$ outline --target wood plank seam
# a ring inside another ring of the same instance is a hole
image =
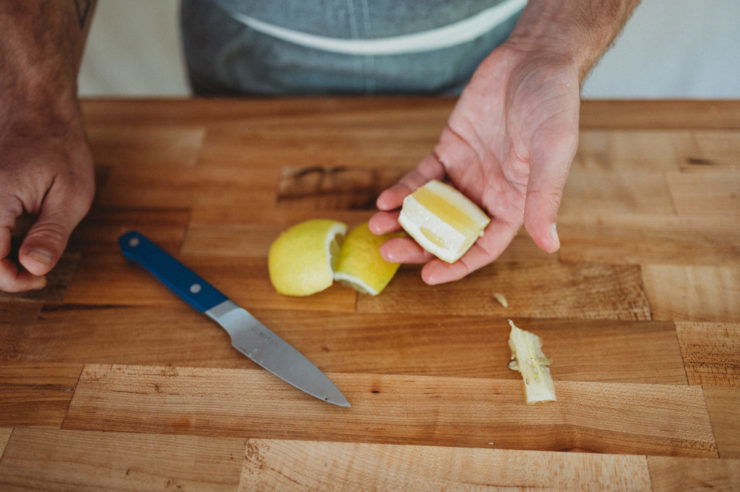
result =
[[[673,331],[674,336],[679,347],[679,349],[683,363],[683,367],[684,373],[686,380],[686,384],[690,386],[690,380],[688,372],[686,365],[686,359],[679,335],[678,334],[678,329],[676,323],[672,322],[674,328]],[[704,398],[705,404],[706,406],[706,398]],[[715,442],[716,444],[716,437]],[[703,395],[703,390],[702,393]]]
[[[715,424],[713,420],[709,411],[709,406],[703,384],[702,386],[701,384],[702,396],[707,413],[709,423],[713,442],[715,447],[716,457],[717,459],[721,458],[720,453],[719,445],[718,444],[717,437],[715,429]]]
[[[66,408],[64,414],[64,418],[60,421],[59,428],[63,428],[64,421],[65,421],[69,412],[70,407],[74,398],[74,395],[76,392],[77,387],[80,382],[83,373],[85,368],[85,364],[80,367],[80,371],[78,375],[74,385],[72,389],[72,397],[68,400]]]
[[[641,457],[645,467],[648,471],[647,475],[650,487],[650,490],[654,492],[655,490],[652,474],[650,472],[649,462],[647,454]]]
[[[7,446],[12,438],[13,434],[15,431],[15,427],[12,427],[6,443],[1,452],[0,453],[0,464],[1,464],[7,448]]]

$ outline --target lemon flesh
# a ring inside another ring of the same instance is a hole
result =
[[[380,254],[380,247],[389,239],[403,234],[374,235],[368,228],[368,224],[364,223],[352,229],[345,238],[340,251],[334,275],[335,279],[351,286],[360,292],[375,295],[379,294],[390,282],[400,265],[386,261]]]
[[[475,242],[482,234],[491,219],[464,195],[452,187],[437,180],[431,180],[404,199],[402,209],[398,220],[403,229],[426,250],[443,260],[450,263],[457,261]]]
[[[347,231],[346,225],[337,221],[321,219],[315,219],[296,224],[285,231],[273,242],[269,250],[268,265],[270,280],[278,293],[291,296],[307,296],[324,290],[333,284],[333,266],[340,250],[339,240]]]

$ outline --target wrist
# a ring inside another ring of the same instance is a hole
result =
[[[509,46],[522,51],[536,53],[571,61],[577,68],[581,82],[595,63],[609,46],[639,0],[591,0],[587,5],[581,0],[530,0],[515,29],[507,41]]]

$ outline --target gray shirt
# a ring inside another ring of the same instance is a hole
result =
[[[427,0],[421,1],[375,0],[258,1],[250,0],[183,0],[181,10],[183,41],[193,90],[200,94],[454,94],[460,91],[482,59],[509,36],[525,0]]]

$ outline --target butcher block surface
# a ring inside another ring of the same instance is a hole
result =
[[[266,256],[270,242],[287,226],[308,218],[330,218],[357,225],[372,216],[375,196],[429,153],[455,101],[448,99],[380,98],[238,100],[85,100],[83,106],[97,171],[97,198],[44,291],[0,296],[0,490],[443,490],[496,488],[662,490],[701,488],[740,490],[740,101],[586,101],[582,107],[580,143],[557,222],[563,247],[550,256],[536,248],[523,230],[498,261],[458,282],[432,287],[422,284],[417,267],[404,265],[384,293],[374,298],[338,285],[309,298],[289,298],[275,293],[268,280]],[[120,255],[115,238],[137,228],[242,305],[326,372],[353,405],[350,410],[325,404],[282,383],[231,348],[227,334]],[[551,361],[558,402],[526,406],[520,374],[507,370],[509,319],[540,336]],[[507,297],[508,309],[495,300],[494,292]]]

